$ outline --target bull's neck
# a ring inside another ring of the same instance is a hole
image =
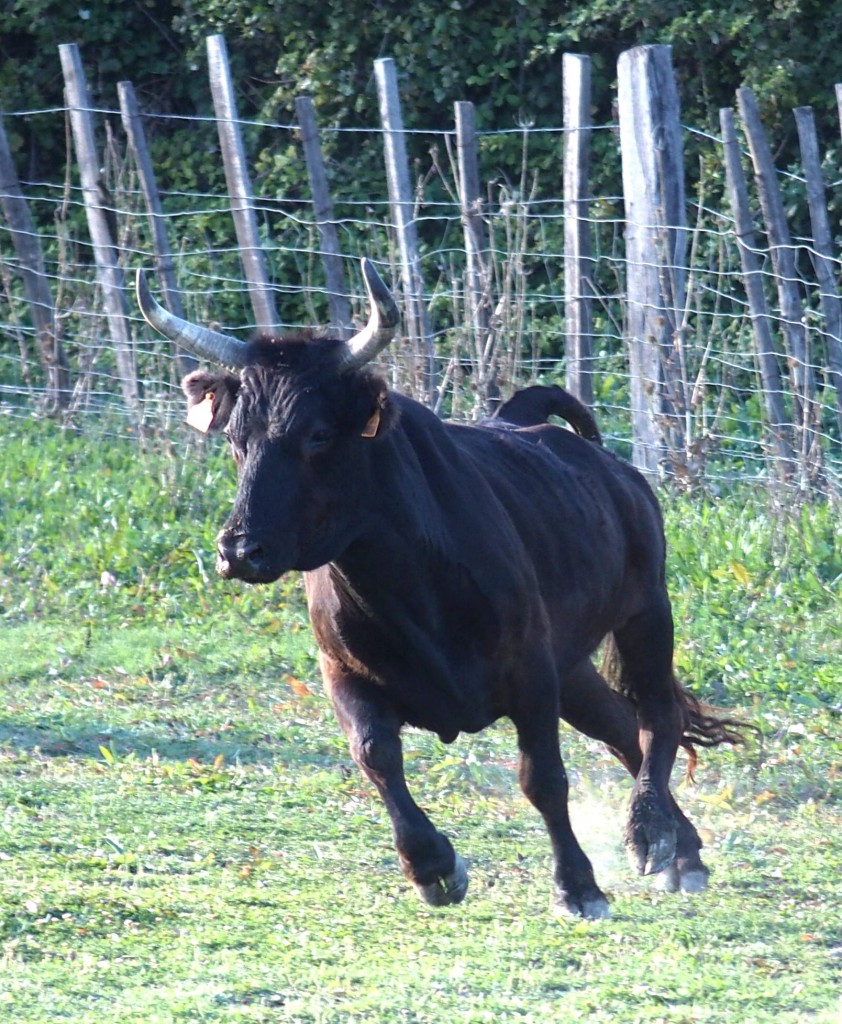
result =
[[[360,534],[331,565],[335,585],[360,603],[379,604],[401,598],[401,604],[407,588],[414,587],[431,560],[441,567],[451,559],[454,546],[450,525],[455,514],[464,523],[473,513],[471,500],[464,500],[473,468],[463,465],[464,457],[453,443],[446,427],[432,412],[414,402],[402,400],[401,417],[389,435],[371,447],[370,492],[362,505]]]

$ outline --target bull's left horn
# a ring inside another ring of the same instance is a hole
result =
[[[391,341],[395,334],[399,321],[399,310],[391,293],[377,272],[370,260],[363,258],[361,262],[363,277],[370,304],[370,316],[366,327],[351,339],[347,344],[347,351],[343,366],[344,372],[350,372],[373,360]]]
[[[138,304],[145,319],[154,329],[175,343],[198,357],[220,364],[235,371],[245,365],[247,345],[235,338],[191,323],[169,312],[154,299],[148,287],[143,271],[138,268],[136,287]]]

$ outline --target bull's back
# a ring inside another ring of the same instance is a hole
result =
[[[616,519],[624,534],[632,535],[637,519],[646,533],[654,527],[659,532],[661,523],[658,503],[649,485],[639,472],[592,440],[587,440],[568,430],[548,423],[534,426],[502,430],[474,428],[463,434],[455,427],[454,439],[462,452],[481,472],[514,517],[534,519],[536,513],[560,513],[581,518],[584,528]]]
[[[662,583],[664,558],[663,530],[658,503],[642,475],[598,445],[558,426],[541,426],[505,431],[473,431],[471,437],[458,439],[468,457],[479,466],[511,522],[532,565],[541,596],[554,615],[590,620],[597,631],[609,620],[629,615],[634,594]]]

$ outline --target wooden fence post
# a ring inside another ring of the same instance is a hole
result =
[[[25,293],[30,310],[45,377],[46,407],[49,414],[59,413],[68,403],[70,391],[70,375],[56,330],[54,300],[45,270],[41,244],[17,175],[1,117],[0,120],[0,203],[9,226],[18,260]]]
[[[313,102],[309,96],[300,96],[295,99],[295,104],[313,201],[315,221],[320,238],[330,314],[332,320],[346,339],[350,334],[352,314],[342,268],[342,256],[324,164],[321,153]]]
[[[618,62],[619,118],[626,217],[626,240],[629,346],[634,464],[651,478],[658,473],[668,451],[678,452],[683,446],[674,409],[686,409],[686,398],[679,391],[686,384],[674,370],[676,349],[681,345],[680,326],[685,299],[686,243],[682,149],[678,94],[668,45],[639,46],[621,54]]]
[[[466,257],[465,297],[473,338],[473,343],[476,383],[482,405],[487,412],[491,401],[498,400],[496,335],[490,331],[492,297],[488,244],[482,212],[474,107],[472,102],[460,101],[454,104],[457,152],[458,190]]]
[[[836,393],[836,409],[840,440],[842,440],[842,305],[836,283],[836,266],[833,254],[833,244],[828,215],[826,193],[822,173],[814,114],[811,107],[799,107],[794,110],[807,189],[807,196],[813,234],[813,263],[820,291],[820,301],[824,322],[823,335],[825,339],[830,378]]]
[[[762,269],[757,249],[746,181],[743,171],[733,112],[730,108],[722,108],[720,114],[728,192],[733,215],[744,284],[748,300],[756,363],[760,379],[764,406],[775,460],[775,472],[782,481],[791,479],[794,462],[794,455],[790,440],[790,426],[785,407],[779,361],[774,344],[769,313],[763,286]]]
[[[258,330],[273,331],[277,326],[277,316],[273,293],[271,289],[265,255],[260,239],[252,189],[240,127],[224,36],[218,33],[206,39],[209,64],[209,77],[233,219],[242,262],[249,285],[250,296]]]
[[[567,364],[566,388],[588,405],[593,404],[592,306],[593,284],[593,266],[589,217],[589,176],[591,121],[590,114],[591,92],[591,62],[588,56],[565,53],[562,60],[564,152],[563,162],[564,218],[564,274]]]
[[[79,166],[87,219],[99,281],[102,289],[110,336],[114,347],[122,392],[127,410],[138,426],[142,423],[138,383],[129,325],[123,273],[118,261],[117,240],[112,237],[108,222],[108,209],[104,201],[100,167],[95,141],[91,104],[78,46],[74,44],[61,44],[59,49],[72,132]]]
[[[393,58],[379,58],[374,63],[381,119],[383,128],[387,181],[400,255],[405,304],[405,321],[414,356],[421,366],[422,378],[421,392],[429,405],[433,406],[436,376],[435,355],[426,306],[423,297],[423,286],[406,148],[395,64]]]
[[[131,82],[124,81],[117,84],[123,125],[136,161],[141,188],[145,198],[153,239],[156,269],[167,308],[178,317],[184,318],[185,314],[180,291],[177,285],[171,252],[153,167],[148,148],[134,89]],[[176,358],[180,374],[184,375],[197,368],[198,362],[195,357],[180,348],[176,348]]]
[[[813,482],[820,475],[821,457],[821,440],[816,428],[818,411],[815,401],[815,374],[809,358],[808,340],[803,321],[804,311],[797,281],[793,245],[786,218],[771,152],[760,118],[758,105],[752,89],[744,88],[737,90],[738,109],[746,132],[761,207],[768,235],[770,254],[782,317],[782,324],[791,376],[800,465],[807,479],[803,483]]]

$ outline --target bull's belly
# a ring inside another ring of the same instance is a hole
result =
[[[401,706],[402,717],[406,719],[406,724],[437,734],[442,742],[447,743],[453,742],[461,732],[474,733],[480,732],[505,715],[505,710],[492,707],[485,701],[480,701],[476,706],[466,706],[462,703],[432,701],[424,708],[421,702],[414,702],[412,707]]]
[[[503,682],[490,666],[474,659],[472,663],[463,661],[448,667],[441,664],[424,666],[419,662],[386,673],[380,677],[380,684],[406,724],[436,733],[445,742],[451,742],[462,732],[474,733],[482,730],[507,713],[508,697]]]

